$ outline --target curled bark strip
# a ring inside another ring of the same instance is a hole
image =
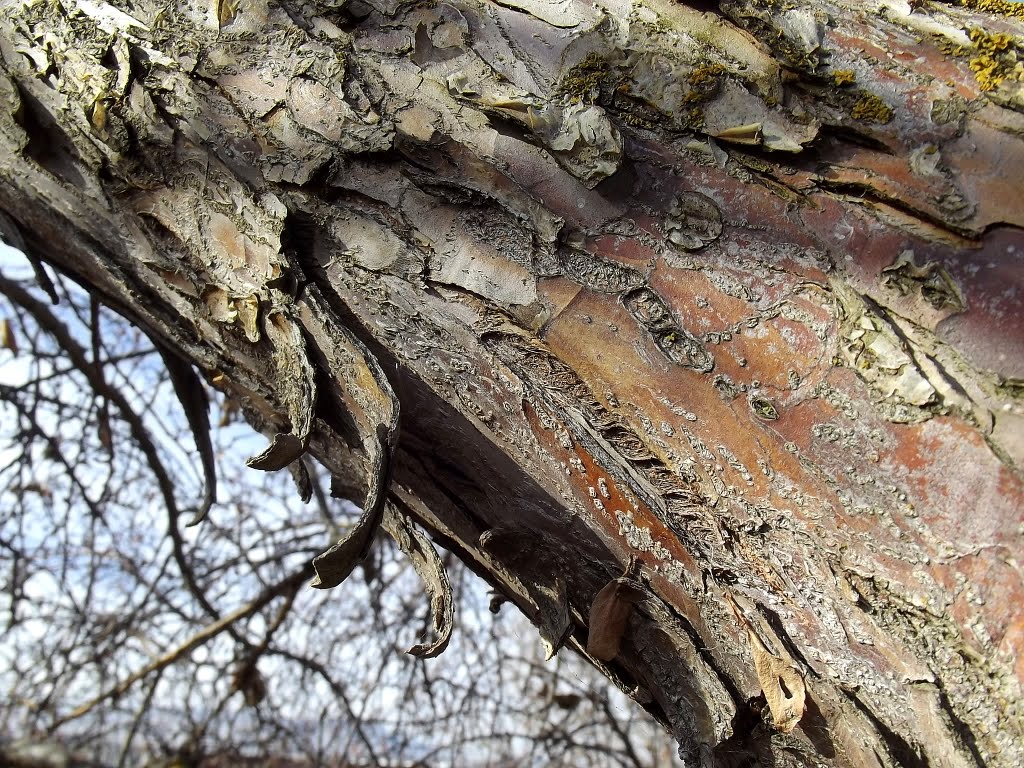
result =
[[[348,535],[313,560],[316,575],[311,585],[318,588],[330,588],[341,583],[365,555],[380,524],[390,481],[392,457],[398,441],[399,411],[398,400],[379,363],[370,351],[346,328],[337,320],[333,311],[316,286],[309,286],[299,304],[301,322],[313,341],[321,362],[338,384],[337,392],[357,425],[368,462],[367,472],[368,488],[362,515]]]
[[[770,653],[731,597],[726,595],[736,617],[747,633],[753,656],[755,671],[771,712],[773,727],[784,733],[789,733],[796,727],[802,716],[805,708],[806,688],[803,676],[792,664]]]
[[[280,311],[273,311],[266,318],[264,324],[266,334],[274,346],[274,358],[281,383],[281,390],[291,423],[291,433],[277,433],[268,448],[247,460],[246,464],[251,468],[268,471],[276,471],[287,466],[305,452],[311,428],[317,393],[314,378],[314,370],[307,354],[305,340],[298,324]]]
[[[408,558],[422,581],[430,598],[435,639],[429,643],[419,643],[408,649],[407,653],[420,658],[433,658],[441,654],[449,643],[454,623],[454,605],[451,587],[442,561],[428,538],[413,525],[412,521],[392,505],[387,503],[384,508],[382,526]]]
[[[644,598],[645,592],[641,584],[634,579],[635,561],[631,560],[623,575],[611,581],[600,590],[595,597],[590,610],[587,652],[599,661],[610,661],[617,655],[635,604]]]
[[[390,477],[390,451],[386,441],[387,435],[386,428],[382,424],[377,429],[379,447],[372,452],[372,462],[369,469],[370,486],[362,515],[347,535],[312,561],[316,574],[310,585],[316,588],[329,588],[339,585],[347,578],[358,563],[366,556],[375,533],[380,526]]]
[[[292,433],[277,433],[273,438],[270,445],[260,453],[250,457],[245,464],[252,469],[267,471],[276,471],[286,467],[303,453],[305,449],[302,441]]]

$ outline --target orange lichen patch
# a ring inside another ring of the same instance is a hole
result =
[[[837,86],[842,86],[852,84],[856,82],[856,78],[855,74],[852,70],[844,69],[839,70],[835,70],[831,73],[833,82]]]
[[[851,117],[857,120],[884,124],[889,122],[893,119],[894,113],[893,109],[875,94],[866,93],[855,102],[850,112]]]

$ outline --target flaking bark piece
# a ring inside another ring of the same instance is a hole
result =
[[[216,500],[216,489],[217,483],[215,462],[211,436],[211,426],[209,414],[209,399],[205,386],[190,363],[154,339],[155,345],[162,359],[178,399],[184,411],[200,457],[205,479],[205,486],[203,499],[186,526],[195,526],[203,520]]]
[[[399,415],[398,400],[379,363],[370,351],[351,332],[335,319],[334,312],[316,286],[309,286],[298,305],[302,324],[312,339],[322,364],[338,384],[336,388],[357,425],[368,461],[367,474],[369,485],[361,517],[345,537],[313,560],[316,576],[310,585],[319,588],[330,588],[342,583],[366,554],[380,525],[391,476],[392,457],[398,441]]]
[[[301,456],[305,449],[302,441],[292,433],[276,433],[269,446],[261,452],[251,457],[245,462],[249,468],[265,471],[276,471],[286,467],[297,458]]]
[[[796,727],[802,716],[805,708],[806,688],[803,676],[792,664],[770,653],[731,597],[727,596],[734,613],[747,633],[753,656],[755,671],[768,705],[774,727],[784,733],[789,733]]]
[[[617,656],[635,604],[644,598],[646,593],[642,585],[632,577],[636,569],[636,561],[632,559],[621,577],[612,580],[601,589],[595,597],[590,610],[587,652],[599,661],[610,661]]]
[[[266,471],[274,471],[282,469],[298,458],[305,452],[311,428],[317,392],[314,377],[314,369],[307,355],[305,339],[299,326],[281,311],[271,311],[265,319],[264,329],[274,348],[274,358],[283,396],[291,423],[291,431],[287,433],[277,433],[264,451],[248,459],[245,463],[251,468]]]
[[[431,612],[435,638],[431,643],[418,643],[407,650],[408,654],[421,658],[434,658],[445,650],[450,640],[454,623],[454,602],[449,579],[441,559],[427,537],[413,525],[412,521],[392,505],[387,503],[384,508],[382,526],[410,561],[423,583],[430,598]]]

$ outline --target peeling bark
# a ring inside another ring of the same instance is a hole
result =
[[[591,604],[634,556],[642,561],[643,596],[627,616],[614,659],[593,662],[671,728],[689,765],[1012,766],[1024,764],[1024,583],[1020,569],[1024,446],[1024,233],[1024,88],[1020,79],[1021,13],[1013,3],[723,1],[707,12],[668,1],[462,0],[424,5],[368,0],[336,4],[221,0],[206,4],[2,0],[0,10],[0,224],[6,241],[75,278],[230,395],[272,443],[255,467],[301,469],[305,451],[330,470],[336,490],[367,501],[363,521],[339,544],[327,586],[343,580],[384,518],[393,533],[407,515],[460,555],[536,621],[552,653],[564,642],[585,655]],[[806,684],[803,712],[771,713],[782,689],[761,692],[777,661]],[[437,644],[418,647],[427,656],[442,647],[450,620],[439,606]],[[436,564],[411,532],[425,572]],[[442,607],[443,578],[427,576]]]

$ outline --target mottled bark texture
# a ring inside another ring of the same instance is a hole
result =
[[[413,4],[392,0],[3,1],[0,7],[0,206],[6,234],[39,260],[72,275],[243,404],[249,420],[273,441],[252,465],[271,470],[308,451],[332,472],[337,490],[368,502],[361,528],[318,566],[320,584],[338,583],[382,520],[412,544],[411,516],[533,617],[552,652],[565,642],[585,654],[593,598],[638,556],[628,587],[607,591],[594,616],[615,615],[615,627],[590,627],[614,659],[593,662],[668,725],[689,765],[1022,766],[1021,693],[1024,676],[1024,584],[1021,571],[1024,439],[1023,108],[1020,6],[1006,2],[734,0],[688,5],[661,0],[459,0]],[[434,579],[435,609],[443,626],[443,580]]]

